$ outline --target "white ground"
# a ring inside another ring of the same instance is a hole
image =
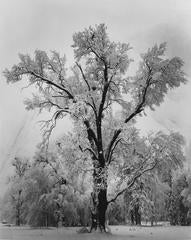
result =
[[[171,226],[155,227],[140,227],[118,226],[111,226],[112,234],[91,233],[91,234],[88,233],[80,234],[75,231],[79,228],[64,228],[54,229],[56,228],[48,229],[32,229],[25,227],[4,227],[0,226],[0,240],[10,239],[13,240],[73,240],[77,239],[82,240],[111,240],[109,239],[116,240],[159,240],[191,240],[191,227]]]

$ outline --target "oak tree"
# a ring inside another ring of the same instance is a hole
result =
[[[22,79],[35,87],[33,98],[25,101],[26,107],[29,110],[36,108],[50,110],[53,114],[52,118],[44,123],[43,146],[47,146],[52,131],[56,125],[57,120],[67,115],[71,117],[76,128],[80,129],[87,147],[80,149],[85,152],[90,154],[93,166],[93,195],[95,206],[95,210],[100,228],[105,230],[105,213],[109,202],[113,201],[119,196],[118,194],[111,200],[107,200],[108,176],[107,169],[112,161],[115,150],[123,137],[123,129],[130,124],[148,108],[153,110],[155,106],[159,106],[163,101],[169,89],[173,89],[186,82],[185,75],[182,69],[183,65],[183,61],[178,57],[169,58],[165,57],[166,44],[155,45],[144,54],[141,55],[141,60],[136,73],[134,77],[127,77],[127,70],[132,60],[129,58],[128,54],[131,48],[129,44],[123,43],[116,43],[110,40],[104,24],[101,24],[94,27],[90,27],[73,35],[73,44],[75,63],[72,69],[72,74],[68,77],[66,73],[65,58],[55,51],[49,56],[46,52],[38,50],[34,52],[34,57],[27,55],[19,54],[20,62],[12,67],[9,71],[7,68],[4,72],[7,82],[15,83]],[[112,107],[114,103],[121,105],[123,118],[107,136],[107,142],[105,136],[104,122],[112,113]],[[136,178],[147,170],[147,165],[143,168],[141,168],[139,174],[134,176],[128,184],[128,187],[132,186]]]

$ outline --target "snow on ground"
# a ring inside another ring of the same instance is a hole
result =
[[[0,226],[0,240],[4,239],[17,240],[77,240],[75,239],[84,240],[143,240],[191,240],[191,227],[172,226],[142,227],[118,226],[111,226],[112,234],[93,233],[89,234],[89,233],[80,234],[76,232],[78,228],[65,228],[65,227],[57,229],[53,228],[49,229],[32,229],[25,227],[4,227]]]

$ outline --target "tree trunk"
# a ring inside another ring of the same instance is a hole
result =
[[[132,210],[130,211],[131,225],[134,225],[134,211]]]
[[[98,222],[100,230],[106,232],[105,226],[106,218],[107,202],[107,189],[101,189],[98,194],[98,205],[97,209],[98,217]]]
[[[45,213],[45,226],[47,229],[48,225],[48,215],[49,214]]]
[[[153,218],[151,218],[151,226],[153,226],[154,220],[153,222]]]
[[[20,209],[17,210],[16,222],[16,226],[20,226]]]
[[[155,225],[154,224],[155,217],[154,206],[152,204],[151,209],[151,226]]]
[[[136,225],[141,225],[141,215],[139,209],[140,211],[139,206],[140,205],[135,205],[134,210],[135,217],[135,221]]]
[[[22,190],[19,190],[18,195],[18,197],[16,205],[16,226],[20,226],[21,222],[21,196]]]
[[[92,223],[91,227],[90,232],[94,229],[95,230],[99,229],[102,233],[102,231],[106,232],[105,224],[106,222],[106,212],[108,204],[107,199],[107,178],[105,174],[104,173],[105,169],[103,168],[98,168],[96,169],[95,169],[93,177],[94,177],[94,189],[92,195],[91,194],[92,200],[91,215],[92,219]],[[97,171],[95,170],[100,169]]]
[[[91,217],[92,222],[90,232],[93,230],[97,230],[98,228],[102,233],[102,231],[106,232],[105,223],[106,223],[106,219],[107,201],[107,195],[106,197],[107,190],[105,189],[100,189],[98,193],[97,200],[97,201],[94,206],[92,210],[91,208]],[[94,194],[95,193],[91,194],[94,195]]]

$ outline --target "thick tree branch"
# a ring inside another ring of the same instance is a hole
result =
[[[89,151],[93,156],[93,158],[98,160],[98,158],[95,153],[91,148],[87,148],[82,151],[86,152],[84,151]]]
[[[108,71],[107,64],[104,60],[105,69],[104,70],[104,87],[103,89],[101,101],[98,112],[98,116],[96,120],[97,131],[98,145],[98,152],[100,157],[98,158],[102,161],[100,162],[103,166],[105,163],[105,161],[103,152],[102,135],[102,117],[105,103],[109,87],[111,81],[108,81]]]
[[[115,197],[108,201],[108,205],[109,204],[116,201],[116,199],[126,191],[132,187],[135,183],[137,179],[143,175],[145,173],[154,169],[156,166],[158,162],[156,160],[152,167],[146,169],[134,176],[130,183],[127,185],[127,187],[118,192]]]
[[[132,119],[138,114],[143,111],[143,108],[146,101],[146,97],[148,89],[150,85],[152,77],[152,71],[153,70],[149,69],[146,84],[143,90],[142,99],[140,103],[139,101],[139,103],[135,109],[132,114],[131,114],[125,119],[124,123],[127,123]],[[117,131],[116,129],[112,138],[108,147],[108,151],[107,149],[108,154],[110,153],[113,145],[122,131],[122,129],[118,129]]]
[[[65,88],[64,87],[59,85],[45,77],[38,74],[33,71],[28,71],[24,74],[30,74],[37,78],[41,79],[42,81],[57,88],[58,89],[62,90],[63,91],[67,94],[69,99],[74,99],[73,95]]]
[[[99,109],[98,116],[99,121],[101,121],[103,110],[107,94],[109,86],[109,82],[105,82],[103,91],[102,96],[102,97]]]
[[[141,102],[138,104],[134,112],[126,119],[125,119],[124,123],[128,123],[131,119],[142,111],[143,111],[143,107],[146,101],[146,96],[148,89],[150,85],[151,79],[152,79],[150,75],[152,73],[150,72],[148,79],[147,79],[145,88],[144,88]]]
[[[91,107],[94,113],[96,119],[97,117],[97,111],[92,97],[93,104],[89,103],[90,102],[85,102],[86,104],[87,105]]]
[[[79,69],[81,73],[82,77],[86,84],[89,92],[90,90],[91,92],[91,88],[87,79],[81,66],[77,61],[76,64]],[[96,117],[97,117],[97,113],[95,103],[93,98],[91,96],[92,104],[88,102],[85,103],[90,106],[91,106],[92,110],[93,109],[95,116]]]
[[[108,164],[108,166],[111,162],[112,156],[114,151],[118,144],[122,139],[121,137],[120,139],[118,139],[115,143],[115,144],[112,149],[109,153],[110,154],[106,156],[106,161]]]
[[[90,124],[88,120],[86,120],[88,119],[84,120],[84,123],[87,129],[88,137],[89,140],[92,145],[92,140],[94,142],[96,146],[98,145],[97,138],[94,131],[93,130],[90,126]]]
[[[51,107],[55,107],[59,109],[59,110],[63,110],[64,113],[64,111],[68,113],[69,113],[69,108],[68,107],[64,108],[61,107],[57,104],[53,102],[49,99],[46,101],[42,102],[38,105],[40,105],[40,107],[44,105],[45,106],[50,105]]]
[[[80,71],[83,79],[85,82],[87,86],[89,91],[91,90],[91,88],[89,84],[87,79],[86,78],[86,77],[81,66],[77,61],[76,64]]]

